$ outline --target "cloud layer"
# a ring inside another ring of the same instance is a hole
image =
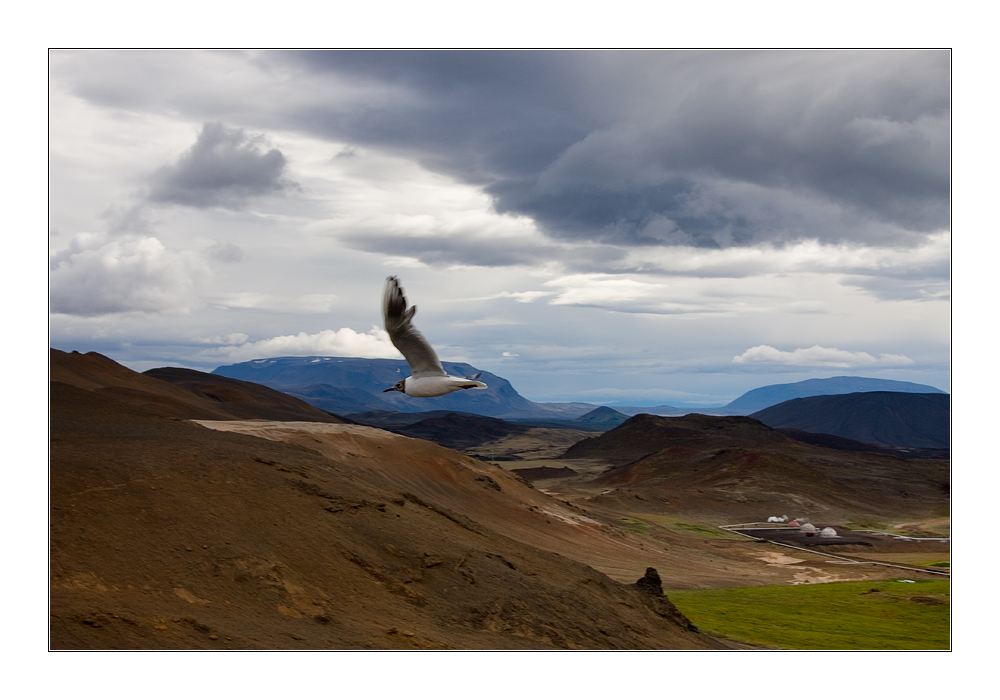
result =
[[[770,52],[671,51],[667,52],[423,52],[305,52],[267,59],[291,63],[307,73],[383,87],[378,99],[338,105],[337,110],[309,109],[318,130],[339,138],[415,151],[426,166],[484,186],[499,211],[531,216],[550,236],[634,245],[670,243],[715,247],[804,239],[906,243],[948,226],[949,166],[949,55],[947,51],[881,52],[850,51]]]
[[[184,51],[57,51],[51,53],[50,197],[53,343],[109,351],[111,356],[199,366],[281,354],[399,356],[379,334],[352,331],[379,323],[380,286],[386,274],[400,274],[420,308],[419,327],[445,356],[499,371],[537,398],[650,398],[721,403],[768,380],[787,381],[845,368],[947,387],[951,238],[949,227],[949,51],[302,52]]]
[[[840,368],[886,366],[893,367],[913,364],[912,360],[902,355],[882,354],[877,358],[866,352],[855,352],[823,347],[816,345],[810,348],[800,348],[793,351],[781,351],[767,345],[758,345],[733,358],[734,363],[743,364],[752,363],[790,365],[814,367],[835,367]]]

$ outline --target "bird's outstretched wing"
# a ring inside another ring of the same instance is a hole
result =
[[[382,303],[384,325],[392,343],[404,356],[410,368],[412,376],[416,378],[427,376],[447,376],[434,350],[418,330],[412,325],[411,320],[417,307],[406,308],[406,300],[398,279],[394,276],[389,276],[386,281]]]

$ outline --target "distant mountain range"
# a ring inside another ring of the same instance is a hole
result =
[[[839,376],[830,378],[806,380],[794,383],[770,385],[748,391],[728,404],[691,405],[623,406],[616,405],[615,409],[629,417],[643,413],[665,416],[680,416],[695,412],[716,415],[746,415],[791,399],[825,395],[835,395],[860,392],[884,391],[906,393],[946,393],[932,386],[902,381],[850,376]]]
[[[426,439],[453,449],[463,450],[510,435],[523,434],[536,427],[602,432],[618,426],[629,418],[607,407],[600,407],[575,420],[516,420],[510,421],[474,414],[442,410],[411,413],[376,411],[345,415],[344,419],[359,424],[380,428],[411,437]]]
[[[532,427],[557,428],[593,431],[602,431],[609,430],[623,423],[628,419],[629,415],[605,406],[601,406],[577,418],[571,420],[561,419],[510,419],[517,423]]]
[[[464,391],[428,399],[416,399],[397,392],[383,392],[409,373],[409,366],[402,360],[310,356],[267,358],[218,367],[212,374],[264,385],[298,398],[322,410],[339,415],[378,412],[424,413],[437,411],[466,413],[562,428],[609,430],[631,416],[642,414],[681,416],[694,412],[721,415],[747,415],[792,399],[864,392],[886,392],[948,395],[935,387],[916,383],[863,377],[843,376],[764,386],[747,392],[726,406],[678,407],[669,405],[600,407],[587,403],[542,403],[530,401],[518,393],[508,380],[465,363],[443,362],[444,369],[454,376],[471,376],[479,373],[489,389]]]
[[[819,396],[847,394],[861,392],[895,392],[899,393],[942,394],[946,393],[932,386],[908,382],[864,377],[840,376],[823,379],[811,379],[793,383],[764,386],[747,392],[724,407],[729,411],[749,414],[792,399]]]
[[[319,408],[338,414],[360,413],[374,411],[421,412],[442,410],[469,413],[498,418],[522,418],[572,420],[597,408],[594,404],[578,403],[549,404],[532,402],[519,394],[506,379],[464,363],[442,362],[445,371],[455,376],[471,376],[481,372],[480,379],[488,385],[488,389],[462,391],[439,397],[418,399],[396,392],[382,393],[401,379],[409,375],[409,367],[404,360],[325,357],[312,356],[261,359],[216,368],[213,374],[265,385],[299,398]]]
[[[950,396],[942,393],[862,392],[828,396],[815,396],[790,400],[754,413],[749,416],[773,428],[791,428],[813,433],[833,435],[864,443],[895,447],[948,449],[950,445]]]

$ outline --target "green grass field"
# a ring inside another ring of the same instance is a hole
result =
[[[666,591],[667,596],[694,624],[707,633],[751,644],[787,649],[882,649],[948,649],[950,645],[950,589],[948,580],[930,579],[905,584],[894,580],[728,589],[699,589]]]

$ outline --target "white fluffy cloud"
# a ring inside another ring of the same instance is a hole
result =
[[[85,316],[92,316],[128,312],[185,312],[197,305],[196,287],[210,275],[209,268],[198,253],[191,251],[173,251],[168,249],[155,237],[131,236],[115,239],[102,234],[82,233],[73,238],[68,248],[57,252],[50,258],[50,303],[52,312]]]
[[[287,313],[325,313],[330,311],[338,299],[338,295],[324,294],[308,294],[295,297],[289,297],[253,292],[238,292],[223,295],[213,300],[213,305],[223,310],[234,309],[260,310]]]
[[[760,345],[748,349],[743,353],[733,358],[734,363],[753,363],[821,367],[839,367],[843,368],[863,366],[896,366],[913,364],[912,360],[903,355],[881,354],[877,358],[866,352],[855,352],[831,348],[826,348],[816,345],[810,348],[800,348],[793,351],[781,351],[767,345]]]
[[[210,352],[212,356],[234,362],[271,357],[325,355],[344,357],[357,357],[397,359],[401,356],[392,344],[386,332],[373,326],[369,333],[359,333],[350,328],[342,328],[336,331],[326,330],[313,334],[301,332],[296,335],[284,335],[263,340],[220,347]]]
[[[571,275],[545,282],[545,285],[561,288],[561,292],[551,303],[555,305],[592,305],[603,306],[623,302],[629,302],[656,297],[665,287],[661,284],[643,282],[621,277],[599,274],[584,275]]]

